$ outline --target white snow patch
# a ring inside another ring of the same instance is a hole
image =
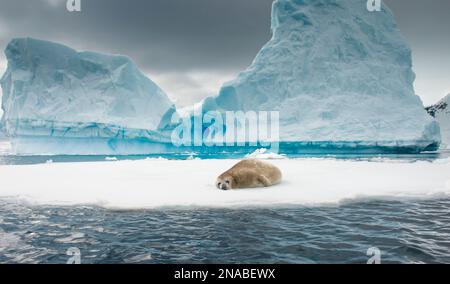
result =
[[[191,156],[187,157],[187,160],[199,160],[200,158],[199,157],[195,157],[195,155],[189,155]]]
[[[168,159],[166,158],[161,157],[155,158],[148,157],[144,159],[147,161],[168,161]]]
[[[259,159],[286,159],[286,156],[281,154],[282,155],[271,152],[264,148],[262,148],[254,151],[253,153],[246,155],[246,158]]]
[[[13,197],[37,205],[98,205],[106,208],[123,209],[138,209],[188,206],[205,207],[262,206],[287,205],[315,205],[338,204],[344,201],[361,198],[427,198],[450,194],[450,161],[446,160],[438,162],[391,163],[360,161],[347,161],[312,159],[291,160],[287,159],[270,161],[282,170],[285,180],[279,185],[271,188],[229,191],[220,191],[215,188],[214,183],[217,176],[235,164],[238,160],[201,160],[179,161],[157,160],[123,161],[112,163],[59,163],[35,165],[16,165],[0,166],[0,198]]]
[[[106,156],[105,161],[116,161],[119,160],[115,157],[107,157]]]

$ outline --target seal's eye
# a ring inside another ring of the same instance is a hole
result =
[[[220,188],[221,187],[221,183],[220,182],[216,185]]]
[[[226,184],[230,184],[230,181],[226,180],[228,181],[225,181]]]

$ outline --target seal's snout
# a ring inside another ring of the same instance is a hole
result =
[[[223,190],[229,190],[230,188],[230,183],[227,181],[219,180],[216,185],[218,189]]]
[[[223,190],[228,190],[228,189],[225,183],[219,182],[218,181],[217,188]]]

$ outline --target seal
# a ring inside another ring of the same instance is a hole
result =
[[[230,169],[222,174],[217,179],[216,184],[217,188],[223,190],[266,187],[275,185],[281,182],[282,178],[282,173],[277,167],[271,164],[257,160],[251,160],[244,160],[238,163]]]

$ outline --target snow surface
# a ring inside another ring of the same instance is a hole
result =
[[[348,161],[325,159],[287,159],[270,161],[283,171],[283,182],[279,185],[271,188],[229,191],[221,191],[215,188],[215,180],[217,176],[239,161],[235,160],[199,160],[179,161],[160,159],[148,159],[139,161],[111,161],[88,163],[54,163],[35,165],[0,166],[0,198],[10,198],[24,201],[37,205],[95,205],[115,209],[147,209],[166,207],[224,207],[294,205],[314,206],[321,205],[334,205],[353,200],[375,199],[434,198],[450,195],[450,159],[437,160],[433,162],[404,162],[396,160],[356,161]]]
[[[367,0],[276,0],[273,5],[272,18],[272,27],[273,37],[261,50],[250,67],[238,75],[236,79],[225,84],[217,97],[205,99],[204,110],[279,110],[281,122],[280,128],[282,141],[366,141],[378,145],[393,142],[400,144],[434,145],[436,149],[440,139],[438,124],[424,112],[422,101],[415,94],[413,87],[415,76],[412,70],[411,50],[398,30],[393,14],[384,4],[381,12],[367,12]]]
[[[245,156],[248,159],[285,159],[287,158],[286,155],[282,155],[271,152],[268,149],[264,148],[260,148],[262,149],[258,149],[252,153],[249,154]]]
[[[1,81],[3,92],[2,108],[4,112],[2,123],[8,136],[99,137],[148,137],[158,140],[158,130],[167,126],[169,117],[174,111],[173,104],[159,87],[142,73],[128,57],[116,55],[107,55],[91,52],[79,52],[60,44],[28,38],[22,38],[11,40],[5,51],[8,62],[8,68]]]

